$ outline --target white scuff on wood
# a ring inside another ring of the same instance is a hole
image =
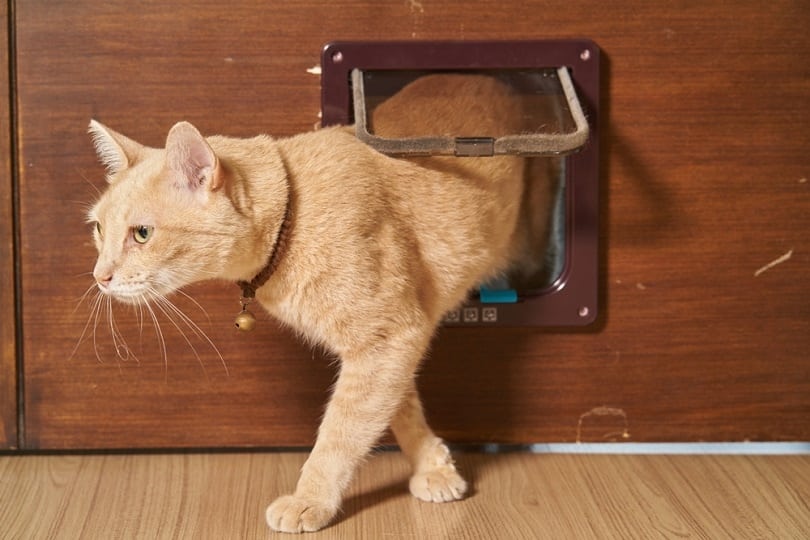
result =
[[[306,69],[306,72],[313,75],[321,75],[322,73],[322,69],[320,65],[316,65]]]
[[[422,2],[418,0],[408,0],[409,8],[412,13],[424,13],[425,11],[424,6]]]
[[[785,262],[791,258],[793,253],[793,249],[791,249],[781,256],[758,269],[754,273],[754,277],[757,277],[766,271],[776,266]]]
[[[609,416],[613,416],[621,418],[623,422],[623,430],[616,432],[610,432],[603,435],[603,439],[607,439],[618,435],[623,439],[630,439],[628,416],[623,409],[606,406],[598,406],[580,415],[577,426],[575,443],[581,444],[581,435],[583,423],[585,419],[594,416],[602,417]]]

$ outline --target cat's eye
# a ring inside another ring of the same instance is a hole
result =
[[[151,237],[154,230],[154,227],[142,225],[133,228],[133,237],[136,242],[140,244],[145,244]]]
[[[99,236],[99,237],[103,237],[102,228],[100,222],[95,222],[95,227],[96,231]]]

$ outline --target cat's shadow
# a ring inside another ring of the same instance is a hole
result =
[[[374,507],[389,501],[396,499],[401,499],[406,500],[411,496],[408,489],[408,480],[407,476],[399,476],[397,479],[367,491],[363,491],[351,496],[344,501],[342,512],[338,516],[336,524],[352,518],[361,512],[365,512]]]
[[[397,500],[401,503],[407,503],[412,501],[421,502],[414,498],[409,491],[409,472],[405,468],[396,472],[393,479],[370,489],[353,494],[344,501],[342,512],[337,517],[336,524],[349,520],[362,512],[366,512],[379,505]],[[482,453],[466,449],[452,451],[460,472],[468,484],[468,490],[463,500],[468,500],[477,494],[476,486],[482,471],[492,466],[499,459],[500,455]],[[406,458],[397,450],[393,451],[404,463]],[[426,502],[423,504],[434,504]]]

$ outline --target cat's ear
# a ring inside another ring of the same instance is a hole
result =
[[[108,181],[115,174],[133,165],[142,150],[143,146],[127,137],[108,128],[95,120],[91,120],[88,128],[99,159],[108,171]]]
[[[174,173],[177,180],[193,191],[203,188],[210,190],[215,190],[221,187],[223,181],[218,159],[213,150],[205,139],[193,125],[187,122],[179,122],[173,126],[168,135],[166,143],[166,165]]]

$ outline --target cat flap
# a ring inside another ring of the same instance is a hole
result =
[[[599,171],[600,49],[589,39],[552,40],[331,42],[322,49],[322,126],[354,124],[358,137],[384,153],[406,156],[432,155],[461,156],[493,155],[504,152],[524,156],[527,170],[523,225],[533,242],[521,252],[519,264],[500,279],[480,284],[479,294],[473,293],[462,306],[445,314],[445,326],[583,326],[595,322],[599,311],[600,225]],[[446,108],[451,119],[446,122],[431,115],[441,114]],[[446,132],[426,133],[439,128]]]
[[[440,155],[463,156],[489,156],[503,154],[526,156],[560,156],[579,151],[589,139],[589,126],[566,67],[514,70],[478,71],[474,73],[495,77],[510,88],[515,100],[520,100],[523,112],[523,121],[516,133],[501,133],[447,134],[428,133],[399,138],[389,137],[384,133],[375,133],[372,117],[374,108],[406,84],[427,73],[417,71],[352,69],[351,76],[356,136],[380,152],[396,156],[419,156]],[[448,99],[444,95],[436,99]],[[481,102],[482,107],[491,106]]]

